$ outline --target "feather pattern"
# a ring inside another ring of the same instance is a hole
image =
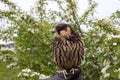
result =
[[[54,46],[53,45],[54,55],[54,59],[59,69],[60,70],[64,69],[69,70],[73,68],[75,68],[79,66],[81,62],[81,61],[83,58],[84,53],[83,44],[79,35],[75,33],[73,33],[67,38],[59,38],[55,37]]]

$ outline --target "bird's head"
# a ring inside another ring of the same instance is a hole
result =
[[[53,30],[52,32],[54,33],[55,37],[61,38],[65,38],[70,36],[72,32],[72,29],[70,25],[69,24],[59,23],[61,24],[57,24]]]

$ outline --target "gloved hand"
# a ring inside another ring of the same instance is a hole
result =
[[[72,74],[72,72],[70,72],[66,75],[67,79],[65,79],[63,73],[59,73],[52,77],[54,78],[50,79],[51,80],[82,80],[81,75],[80,77],[81,69],[79,68],[77,68],[78,70],[74,72],[76,73]]]

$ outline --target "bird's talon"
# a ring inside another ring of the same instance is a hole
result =
[[[67,71],[65,70],[61,70],[63,71],[58,71],[58,73],[63,73],[65,79],[67,79],[66,75],[68,75]]]
[[[75,69],[73,68],[69,71],[73,73],[71,74],[75,74],[75,70],[76,71],[79,69]]]

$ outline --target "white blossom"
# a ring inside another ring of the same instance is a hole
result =
[[[113,60],[117,60],[118,59],[117,56],[115,56],[113,57],[112,55]]]
[[[15,48],[10,48],[6,47],[5,49],[5,47],[1,47],[1,51],[7,51],[7,50],[11,51],[15,53],[15,51],[16,53]]]
[[[120,38],[120,35],[118,35],[108,34],[107,37],[108,41],[109,40],[113,38]]]
[[[100,71],[104,74],[106,74],[106,70],[110,67],[110,61],[106,61],[106,59],[103,64],[104,66],[104,68]]]
[[[52,62],[48,62],[48,65],[52,64],[50,63]]]
[[[31,76],[30,74],[31,77],[38,76],[41,74],[37,72],[32,72]]]
[[[32,71],[31,69],[27,68],[28,69],[24,69],[16,76],[20,77],[24,77],[25,79],[25,77],[30,78],[37,76],[38,78],[40,75],[40,73]]]
[[[116,69],[115,70],[114,72],[120,72],[120,68]]]
[[[24,76],[28,77],[30,75],[27,73],[23,73],[23,77]]]
[[[41,74],[39,77],[39,79],[46,79],[51,77],[49,76],[48,76]]]
[[[113,42],[113,46],[116,46],[118,44],[115,42]]]
[[[27,31],[29,31],[33,33],[35,33],[34,29],[30,28],[29,27]]]
[[[32,77],[33,77],[36,75],[34,74],[29,75]]]
[[[18,57],[13,57],[14,62],[15,61],[18,61]]]
[[[120,80],[120,68],[117,69],[113,72],[117,72],[118,73],[118,77]]]
[[[17,66],[17,62],[14,62],[8,65],[7,64],[7,68],[11,68]]]
[[[23,69],[22,72],[27,72],[28,73],[32,71],[29,69]]]
[[[17,75],[19,77],[23,74],[21,72]]]
[[[120,80],[120,73],[118,76]]]
[[[30,48],[27,48],[27,50],[30,50]]]
[[[34,72],[31,74],[40,75],[40,73],[36,72]]]
[[[5,58],[3,58],[3,62],[6,62],[8,60]]]
[[[110,73],[105,73],[104,76],[104,78],[106,78],[110,76]]]
[[[14,37],[18,37],[18,35],[17,34],[13,34]]]
[[[103,52],[103,49],[100,47],[99,46],[96,50],[101,53]]]
[[[104,74],[105,74],[107,69],[111,66],[106,66],[100,71]]]

